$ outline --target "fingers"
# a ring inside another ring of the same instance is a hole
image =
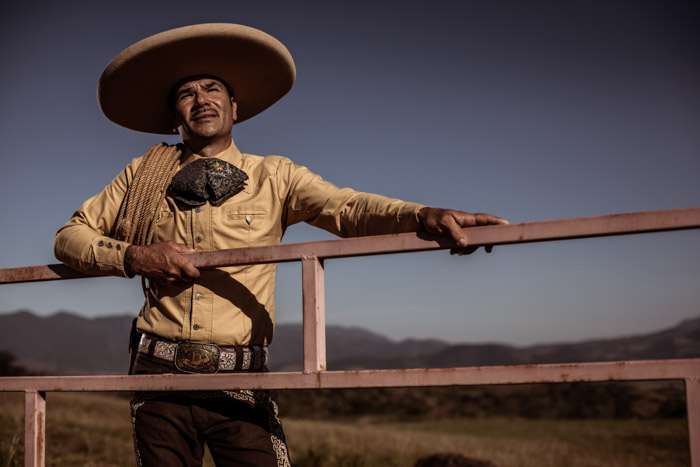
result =
[[[433,234],[448,236],[454,240],[458,248],[451,250],[451,254],[465,255],[473,253],[479,247],[470,247],[468,238],[462,229],[466,227],[470,227],[492,225],[506,225],[510,223],[503,218],[486,213],[480,213],[474,214],[466,212],[460,211],[426,207],[420,210],[418,214],[420,220],[426,231]],[[494,245],[488,245],[484,248],[488,254],[492,251]]]
[[[475,252],[479,247],[477,246],[468,246],[470,247],[450,249],[450,254],[453,255],[459,255],[457,256],[469,255]]]
[[[170,282],[176,282],[180,281],[189,282],[201,276],[198,269],[193,266],[191,262],[184,258],[182,254],[194,252],[195,251],[184,245],[168,242],[163,251],[165,267],[165,279]]]
[[[479,213],[475,215],[477,221],[477,225],[506,225],[510,224],[509,221],[500,217],[496,216],[486,213]]]
[[[196,279],[200,277],[200,271],[195,267],[187,260],[183,259],[185,263],[181,267],[181,273],[182,271],[181,277],[185,278],[190,281]]]
[[[473,253],[478,250],[479,246],[469,246],[462,248],[455,248],[450,250],[450,255],[459,255],[457,256],[469,255]],[[484,249],[486,253],[491,253],[493,249],[493,245],[484,245]]]
[[[182,254],[195,251],[186,246],[172,242],[164,242],[143,246],[131,245],[126,251],[125,264],[131,272],[142,275],[150,280],[169,282],[176,282],[181,281],[190,282],[200,276],[199,272]]]
[[[460,219],[462,222],[462,227],[482,226],[489,225],[506,225],[510,223],[507,220],[487,213],[481,213],[473,214],[465,212],[456,211],[459,215]]]
[[[192,265],[192,263],[181,255],[195,252],[196,251],[182,244],[173,243],[171,246],[178,254],[173,259],[175,263],[179,268],[179,273],[175,275],[179,280],[191,281],[200,277],[200,273],[198,269]]]
[[[442,225],[443,231],[447,233],[457,244],[460,247],[466,247],[468,244],[468,239],[462,230],[462,226],[453,215],[449,215],[442,219]]]
[[[425,230],[432,234],[449,236],[461,247],[467,246],[468,241],[461,228],[468,219],[463,218],[462,214],[469,214],[456,211],[428,207],[420,209],[418,215],[419,219]]]

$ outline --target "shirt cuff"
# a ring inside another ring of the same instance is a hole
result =
[[[124,259],[126,250],[130,244],[125,242],[112,239],[108,237],[96,237],[92,242],[92,249],[94,253],[95,263],[101,272],[112,275],[118,275],[127,278],[134,277],[127,274],[124,267]]]
[[[424,228],[419,218],[418,214],[420,210],[427,206],[416,203],[406,203],[406,207],[409,211],[409,215],[402,216],[403,231],[409,232],[414,231],[418,232],[420,231],[424,231]]]

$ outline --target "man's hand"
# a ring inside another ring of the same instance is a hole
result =
[[[451,250],[451,253],[460,255],[473,253],[479,246],[468,247],[468,239],[461,228],[479,226],[509,224],[507,220],[501,218],[490,214],[482,213],[472,214],[467,212],[427,207],[420,210],[418,214],[419,219],[425,230],[429,233],[437,235],[449,236],[454,240],[459,248]],[[488,244],[485,248],[487,252],[491,252],[492,246]]]
[[[173,282],[179,281],[190,282],[200,276],[200,271],[181,255],[195,251],[184,245],[169,241],[161,243],[156,243],[146,246],[131,245],[126,249],[124,262],[126,274],[131,275],[139,274],[152,281]]]

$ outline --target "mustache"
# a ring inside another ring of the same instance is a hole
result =
[[[216,116],[218,116],[218,112],[213,108],[208,105],[204,105],[195,109],[191,112],[192,117],[197,117],[202,114],[211,112],[212,113]]]

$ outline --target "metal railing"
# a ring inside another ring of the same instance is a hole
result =
[[[186,256],[196,267],[205,267],[302,261],[304,361],[302,372],[248,373],[205,375],[177,375],[9,377],[0,379],[0,391],[20,391],[25,393],[25,466],[43,466],[45,459],[45,393],[52,391],[116,391],[246,389],[302,389],[435,386],[658,380],[681,380],[685,382],[688,425],[692,467],[700,467],[700,359],[688,359],[591,363],[391,370],[326,371],[324,259],[445,249],[455,246],[450,240],[421,233],[400,234],[195,253]],[[679,209],[506,225],[465,228],[471,246],[512,244],[700,228],[700,208]],[[0,269],[0,284],[71,279],[87,277],[63,265],[46,265],[18,268]]]

